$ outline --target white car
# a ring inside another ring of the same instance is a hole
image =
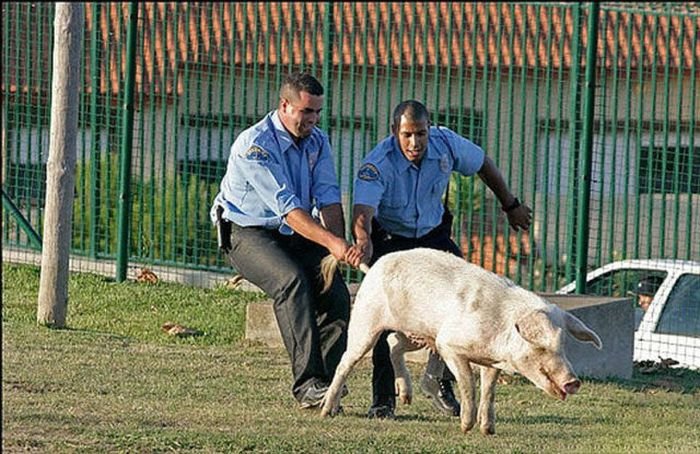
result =
[[[634,361],[669,359],[678,361],[678,366],[694,369],[700,369],[700,262],[683,260],[657,259],[637,259],[613,262],[588,273],[586,280],[586,294],[599,296],[622,297],[631,296],[635,302],[636,329],[634,339]],[[650,281],[658,286],[648,309],[644,311],[637,302],[637,289],[648,285]],[[576,282],[572,282],[555,293],[559,294],[575,293]]]

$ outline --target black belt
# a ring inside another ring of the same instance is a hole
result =
[[[385,229],[373,217],[372,222],[372,239],[374,243],[376,240],[383,241],[397,240],[400,241],[422,241],[431,240],[440,236],[445,236],[450,237],[451,229],[451,221],[449,225],[444,222],[435,227],[423,236],[417,237],[407,237],[389,232]]]
[[[420,237],[414,238],[406,237],[389,232],[382,227],[378,222],[374,216],[372,219],[372,237],[375,237],[375,232],[377,232],[376,238],[386,241],[395,238],[401,240],[412,240],[417,241],[426,240],[430,240],[444,234],[447,238],[451,238],[451,233],[453,220],[454,216],[445,204],[441,222],[441,223],[432,229],[426,234]]]

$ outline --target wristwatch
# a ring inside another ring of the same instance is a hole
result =
[[[507,213],[508,213],[522,205],[517,197],[515,197],[512,203],[506,207],[502,207],[502,210]]]

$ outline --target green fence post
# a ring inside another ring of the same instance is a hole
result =
[[[97,113],[99,86],[99,60],[98,56],[99,48],[98,44],[101,14],[101,3],[93,3],[91,46],[90,53],[90,79],[91,83],[90,110],[91,150],[90,155],[91,159],[90,174],[90,186],[89,201],[90,209],[89,256],[93,258],[97,258],[97,243],[100,230],[99,225],[99,213],[100,189],[101,151],[98,144],[98,117]]]
[[[116,270],[116,282],[123,282],[126,278],[129,250],[130,209],[131,211],[130,198],[131,150],[133,131],[133,115],[135,71],[135,52],[138,12],[138,6],[136,2],[131,2],[129,6],[129,21],[127,27],[127,47],[125,89],[125,94],[122,109],[122,139],[120,149],[121,156],[120,165],[120,184],[118,206],[118,244]]]
[[[692,185],[693,179],[691,174],[687,180],[685,190],[689,196],[687,198],[687,211],[685,224],[689,231],[686,237],[686,253],[685,258],[688,260],[692,259],[693,245],[692,236],[690,233],[690,229],[692,225],[693,213],[692,197],[690,195],[692,192]],[[697,75],[698,61],[694,60],[690,69],[689,67],[690,79],[689,102],[689,106],[696,106],[697,98],[697,90],[696,86],[698,79]],[[697,124],[696,109],[690,109],[689,125],[693,125]],[[690,144],[695,144],[695,132],[696,128],[690,127],[688,139]],[[688,147],[689,151],[688,162],[692,164],[694,161],[695,147]],[[697,49],[698,39],[698,33],[692,34],[692,49]],[[683,69],[679,66],[679,72]],[[694,259],[697,260],[696,256]]]
[[[567,194],[568,198],[567,213],[566,253],[567,257],[565,265],[565,271],[566,281],[570,281],[575,275],[575,257],[578,232],[576,228],[578,222],[576,218],[578,214],[578,165],[580,149],[580,132],[578,124],[578,120],[580,116],[580,77],[579,73],[580,67],[580,47],[582,31],[580,30],[581,20],[581,6],[578,2],[572,9],[573,29],[571,47],[571,67],[569,78],[571,88],[570,97],[569,132],[569,146],[570,154],[568,158],[568,182]]]
[[[322,67],[322,81],[325,91],[329,91],[331,87],[330,73],[330,69],[333,57],[333,47],[331,31],[333,2],[325,2],[323,33],[324,51]],[[321,122],[321,129],[331,136],[329,131],[331,111],[331,96],[329,92],[324,98],[323,112],[324,112]]]
[[[595,69],[597,61],[597,44],[598,24],[600,5],[596,2],[591,2],[588,20],[585,78],[584,87],[584,100],[585,106],[582,131],[581,169],[578,173],[579,182],[578,187],[577,221],[576,246],[576,293],[583,294],[586,290],[587,261],[588,255],[589,225],[588,214],[590,198],[592,151],[592,143],[594,118]]]

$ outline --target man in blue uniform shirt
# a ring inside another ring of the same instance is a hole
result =
[[[431,126],[428,109],[419,102],[411,100],[400,103],[394,110],[392,121],[392,134],[380,142],[364,159],[355,179],[352,228],[357,247],[363,262],[374,263],[382,256],[391,252],[421,247],[443,250],[462,257],[460,249],[450,238],[451,216],[444,219],[445,209],[441,200],[453,170],[465,176],[478,174],[499,200],[513,229],[528,229],[531,223],[531,210],[511,194],[503,177],[493,162],[481,148],[447,128]],[[385,331],[373,349],[373,402],[367,415],[371,418],[393,418],[395,406],[394,372],[391,365]],[[460,406],[454,395],[452,385],[454,377],[438,355],[431,353],[421,385],[422,390],[429,396],[437,409],[448,415],[459,416]]]
[[[230,222],[230,243],[226,249],[228,259],[241,276],[261,288],[274,302],[274,310],[284,343],[290,357],[294,382],[291,390],[302,408],[314,408],[320,404],[346,346],[350,296],[340,273],[336,273],[331,287],[326,293],[320,294],[319,267],[321,259],[329,253],[343,261],[351,248],[345,239],[342,205],[328,138],[317,126],[323,102],[323,88],[316,78],[306,73],[293,73],[286,77],[281,87],[278,108],[238,136],[231,148],[227,168],[210,213],[213,223]]]

